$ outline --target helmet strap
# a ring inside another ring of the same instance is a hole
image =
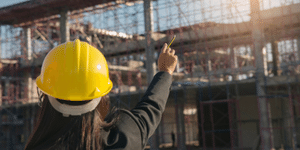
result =
[[[75,116],[79,116],[86,113],[94,110],[100,102],[101,98],[102,97],[96,98],[85,104],[81,105],[76,105],[76,106],[64,104],[60,103],[57,99],[51,96],[47,95],[49,99],[49,101],[53,107],[54,109],[63,114],[64,117],[69,117],[70,115]]]

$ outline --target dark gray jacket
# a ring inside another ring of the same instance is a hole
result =
[[[103,139],[103,143],[106,147],[105,150],[140,150],[144,149],[147,143],[148,139],[152,136],[161,120],[162,114],[164,112],[166,103],[168,98],[172,81],[172,77],[169,73],[163,72],[158,72],[154,77],[141,101],[131,110],[120,110],[120,120],[118,120],[116,124],[116,128],[110,129],[112,130],[102,132]]]
[[[172,81],[172,77],[169,73],[165,72],[158,72],[153,78],[145,94],[142,98],[132,110],[128,110],[122,109],[119,110],[119,119],[114,126],[108,130],[101,130],[102,142],[105,150],[143,150],[147,144],[148,139],[152,136],[158,125],[159,124],[166,105],[169,94]],[[71,122],[59,131],[57,134],[35,148],[34,150],[46,149],[47,147],[51,147],[51,143],[55,142],[55,141],[61,133],[66,131],[75,123]],[[112,118],[108,117],[103,120],[109,121]],[[51,148],[57,150],[60,148]]]
[[[115,123],[114,127],[107,130],[101,130],[102,142],[105,150],[143,150],[145,147],[149,138],[153,134],[161,120],[162,114],[164,112],[166,103],[168,98],[172,81],[172,77],[169,73],[165,72],[158,72],[153,78],[146,92],[142,98],[138,103],[132,110],[128,110],[120,109],[118,115],[119,113],[119,120]],[[49,139],[35,148],[34,150],[46,149],[47,147],[51,147],[51,143],[55,142],[58,136],[54,136]],[[60,131],[61,132],[65,132],[71,125],[72,127],[73,122],[71,122],[63,128],[55,135],[61,135]],[[109,120],[112,118],[107,117],[105,120]],[[51,148],[56,150],[60,148]]]

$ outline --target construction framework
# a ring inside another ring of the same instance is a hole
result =
[[[80,39],[89,43],[100,50],[107,59],[110,71],[110,77],[114,85],[112,91],[109,95],[113,106],[130,109],[134,107],[141,97],[151,79],[157,70],[156,63],[162,45],[171,41],[175,34],[176,38],[171,47],[176,50],[179,60],[173,78],[172,88],[162,120],[158,128],[149,141],[148,149],[157,149],[172,146],[171,132],[176,134],[176,148],[182,150],[202,148],[207,149],[243,149],[258,148],[267,150],[275,148],[296,149],[300,142],[299,133],[300,101],[299,81],[300,67],[300,0],[247,0],[143,0],[93,0],[89,2],[78,0],[70,4],[68,0],[31,0],[22,3],[0,8],[0,35],[1,67],[0,75],[1,79],[0,120],[0,150],[17,149],[23,149],[28,137],[33,130],[39,108],[35,80],[39,73],[44,58],[53,47],[65,42]]]

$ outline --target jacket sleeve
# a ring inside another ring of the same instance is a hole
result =
[[[166,103],[170,92],[170,89],[172,81],[172,77],[169,73],[165,72],[158,72],[154,77],[147,90],[140,102],[138,102],[135,108],[134,108],[130,111],[133,115],[133,118],[139,128],[141,132],[142,146],[143,150],[146,145],[148,140],[153,134],[155,131],[161,120],[162,114],[164,112]]]

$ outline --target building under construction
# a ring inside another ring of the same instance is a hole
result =
[[[154,135],[149,139],[147,148],[152,149],[166,149],[172,145],[171,133],[175,132],[176,142],[175,149],[181,150],[198,149],[261,149],[265,150],[276,149],[297,149],[300,145],[300,11],[300,0],[152,0],[72,0],[29,0],[24,2],[0,8],[0,32],[1,68],[0,75],[1,79],[0,118],[0,150],[23,150],[27,140],[35,125],[39,111],[37,89],[35,81],[40,72],[42,63],[48,52],[55,46],[78,38],[87,42],[100,50],[107,58],[110,74],[114,87],[109,95],[112,106],[129,109],[133,108],[143,95],[149,82],[157,70],[156,61],[163,43],[169,43],[176,34],[176,38],[171,47],[176,50],[179,60],[173,78],[172,89],[161,122]]]

